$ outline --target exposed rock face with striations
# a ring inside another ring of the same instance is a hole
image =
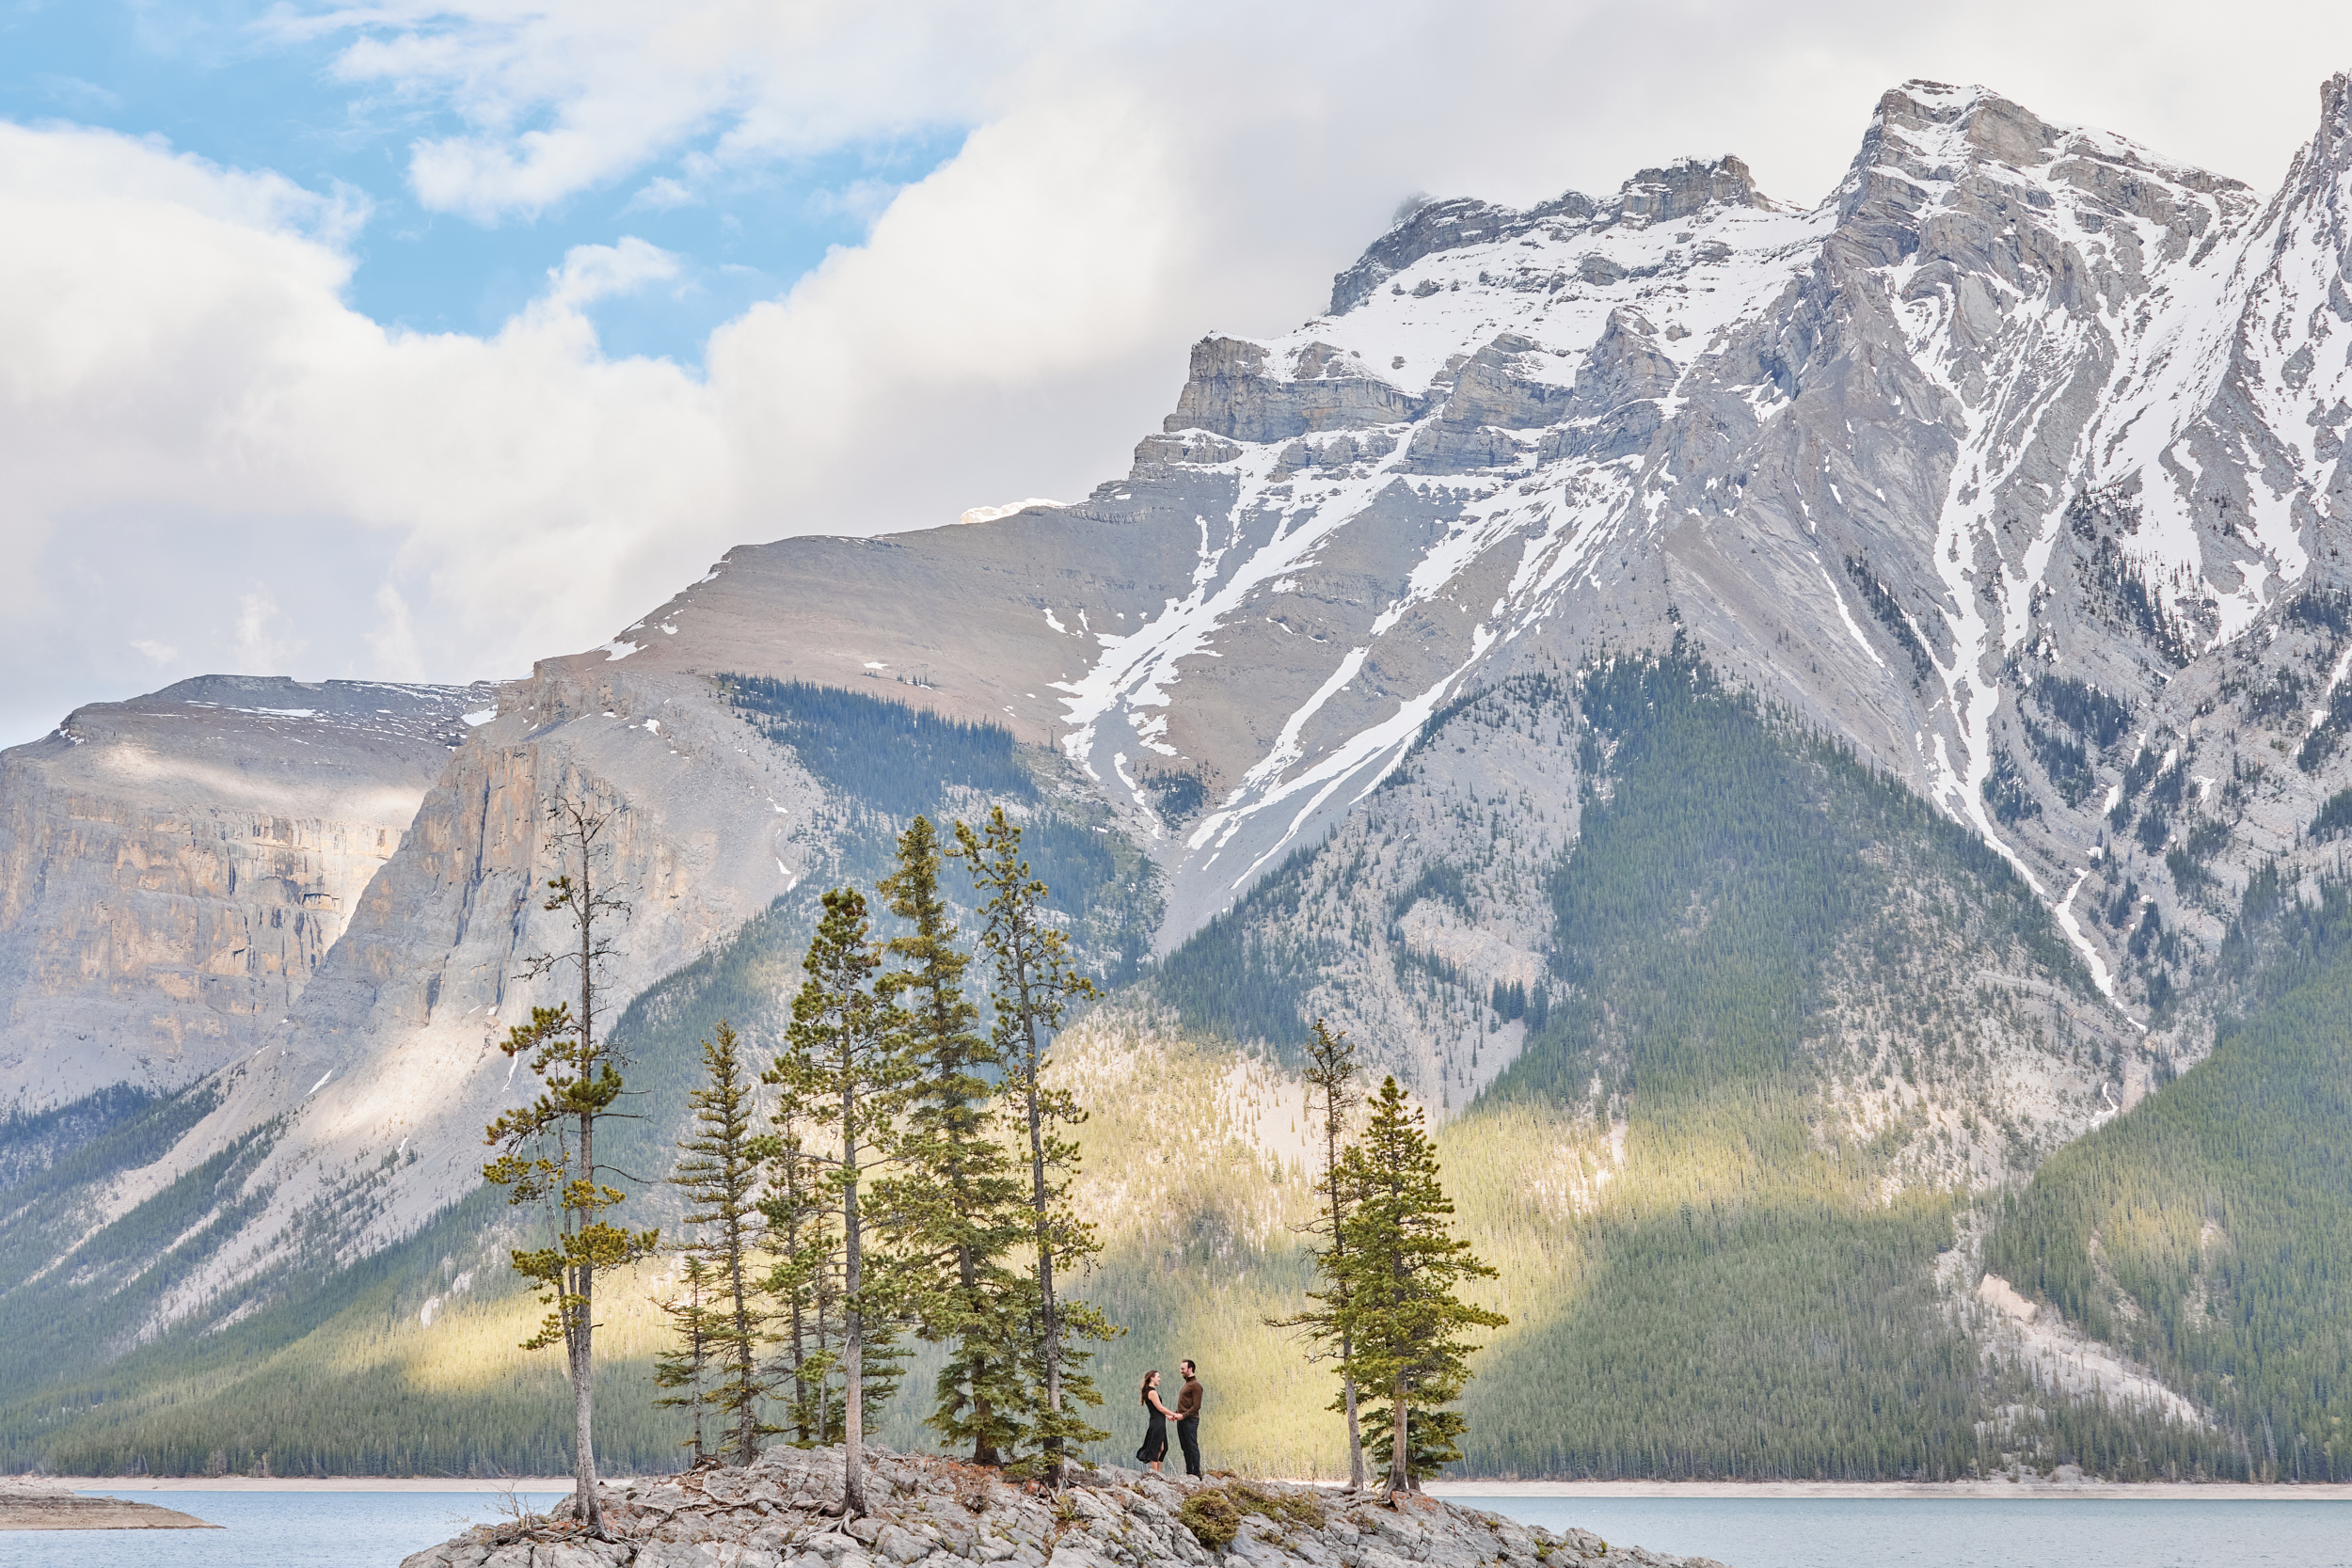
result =
[[[1328,313],[1270,341],[1203,340],[1174,413],[1087,499],[914,534],[746,546],[597,650],[545,662],[450,752],[437,732],[304,773],[297,746],[351,725],[247,710],[330,704],[172,696],[85,714],[8,761],[0,833],[0,966],[14,1092],[44,1104],[125,1080],[171,1087],[215,1069],[216,1104],[167,1156],[101,1182],[92,1223],[121,1217],[249,1134],[235,1235],[153,1303],[150,1329],[238,1310],[233,1287],[326,1228],[346,1259],[408,1233],[477,1183],[481,1124],[527,1093],[496,1041],[548,988],[513,978],[558,936],[537,906],[546,804],[563,794],[628,806],[612,870],[632,914],[613,994],[633,995],[838,863],[847,807],[795,754],[734,712],[715,678],[729,672],[841,687],[1006,728],[1152,860],[1166,890],[1165,954],[1219,917],[1312,927],[1301,993],[1442,1110],[1493,1080],[1528,1036],[1489,1017],[1493,987],[1543,988],[1562,940],[1544,878],[1576,851],[1594,768],[1555,693],[1597,659],[1682,642],[1732,685],[1834,741],[1998,852],[2053,913],[2096,994],[1956,936],[1916,984],[2004,1000],[1970,1024],[1980,1084],[1889,1083],[1901,1020],[1855,994],[1832,997],[1835,1117],[1866,1138],[1915,1117],[1943,1135],[1899,1180],[1981,1184],[2106,1117],[2203,1048],[2207,1022],[2180,998],[2209,974],[2238,891],[2274,860],[2291,886],[2335,863],[2313,821],[2352,782],[2352,588],[2342,551],[2352,505],[2352,78],[2325,89],[2320,129],[2274,198],[1975,88],[1913,81],[1882,98],[1847,177],[1808,209],[1767,199],[1736,158],[1644,170],[1608,198],[1570,193],[1524,212],[1451,200],[1412,212],[1335,281]],[[1926,919],[1952,889],[1897,880],[1880,919]],[[214,752],[139,739],[199,711],[227,736]],[[1295,896],[1273,911],[1245,901],[1287,865]]]
[[[1560,1533],[1423,1497],[1401,1498],[1393,1508],[1329,1490],[1275,1482],[1206,1482],[1113,1468],[1077,1472],[1060,1495],[1015,1487],[986,1468],[869,1449],[866,1485],[874,1511],[864,1520],[841,1520],[841,1450],[777,1447],[746,1467],[698,1470],[672,1480],[607,1484],[604,1504],[611,1542],[569,1537],[561,1525],[487,1527],[405,1560],[401,1568],[954,1568],[964,1563],[1005,1563],[1024,1568],[1141,1568],[1147,1564],[1239,1562],[1253,1568],[1398,1568],[1415,1562],[1437,1568],[1530,1568],[1561,1561],[1594,1568],[1720,1568],[1708,1559],[1668,1557],[1611,1544],[1584,1529]],[[1220,1544],[1209,1546],[1184,1516],[1189,1502],[1198,1517],[1203,1502],[1228,1511],[1234,1527]]]
[[[45,739],[0,753],[0,1103],[39,1111],[118,1084],[174,1091],[255,1050],[287,1014],[348,924],[366,886],[399,847],[423,796],[467,732],[463,715],[492,706],[491,689],[204,676],[130,702],[80,708]]]

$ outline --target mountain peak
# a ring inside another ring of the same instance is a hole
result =
[[[1727,154],[1712,162],[1686,155],[1662,167],[1641,169],[1621,185],[1616,216],[1619,220],[1666,221],[1693,215],[1711,204],[1772,209],[1773,204],[1756,190],[1749,166],[1737,157]]]
[[[1727,154],[1713,161],[1687,156],[1633,173],[1612,200],[1597,200],[1574,190],[1523,211],[1464,197],[1430,201],[1406,211],[1350,268],[1336,277],[1328,315],[1339,316],[1361,304],[1384,281],[1425,257],[1439,252],[1518,238],[1540,229],[1601,230],[1622,224],[1638,228],[1690,217],[1713,205],[1778,210],[1756,189],[1751,171],[1741,159]]]
[[[1883,94],[1865,141],[1865,156],[1893,138],[1930,162],[1990,160],[2022,168],[2038,166],[2049,158],[2069,127],[2048,123],[2020,104],[1980,85],[1957,86],[1915,78]]]

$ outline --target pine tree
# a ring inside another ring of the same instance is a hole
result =
[[[539,1288],[541,1303],[549,1308],[540,1330],[522,1348],[564,1347],[574,1403],[575,1516],[593,1536],[604,1535],[593,1443],[594,1287],[596,1275],[626,1266],[658,1248],[658,1231],[630,1232],[603,1217],[626,1198],[622,1190],[597,1181],[596,1133],[624,1089],[623,1058],[596,1030],[605,967],[617,953],[597,928],[604,919],[626,911],[626,904],[598,889],[599,840],[615,816],[567,798],[548,807],[559,867],[543,908],[567,915],[578,945],[530,959],[525,976],[537,977],[577,966],[578,1011],[568,1003],[533,1008],[531,1022],[512,1029],[501,1048],[509,1056],[526,1056],[544,1087],[531,1105],[498,1117],[485,1130],[485,1142],[504,1152],[485,1166],[485,1180],[508,1188],[510,1204],[540,1203],[548,1208],[554,1237],[550,1246],[512,1251],[513,1267]]]
[[[970,1446],[975,1464],[996,1465],[1019,1435],[1019,1370],[1009,1352],[1021,1292],[1020,1275],[1004,1261],[1027,1233],[1021,1190],[1006,1149],[992,1132],[990,1075],[1005,1065],[993,1040],[977,1031],[980,1009],[965,996],[962,978],[971,959],[955,945],[957,931],[938,882],[942,856],[937,835],[928,818],[917,815],[899,839],[897,870],[879,886],[909,930],[884,945],[896,964],[877,987],[892,1003],[922,1081],[904,1129],[906,1174],[877,1183],[877,1202],[889,1214],[895,1249],[904,1261],[909,1300],[925,1338],[952,1347],[936,1378],[933,1407],[925,1421],[948,1443]]]
[[[758,1407],[766,1390],[757,1359],[770,1317],[755,1269],[760,1240],[755,1193],[764,1164],[783,1151],[778,1137],[755,1132],[752,1086],[743,1070],[737,1033],[723,1019],[712,1039],[701,1042],[707,1082],[688,1096],[693,1117],[670,1181],[683,1191],[688,1207],[683,1223],[700,1228],[686,1251],[702,1260],[714,1278],[714,1297],[706,1326],[717,1378],[708,1390],[708,1403],[727,1414],[728,1429],[719,1447],[741,1465],[756,1457],[758,1436],[779,1429],[761,1425]]]
[[[823,895],[824,914],[803,964],[809,976],[795,999],[787,1050],[767,1077],[786,1090],[778,1116],[821,1127],[829,1139],[837,1139],[838,1155],[821,1155],[830,1205],[840,1224],[842,1338],[840,1359],[846,1514],[859,1518],[867,1513],[862,1450],[868,1399],[865,1365],[869,1328],[885,1329],[886,1297],[880,1279],[868,1281],[862,1181],[893,1153],[896,1122],[914,1081],[914,1068],[888,1006],[871,989],[882,958],[870,935],[866,901],[855,890],[844,886]]]
[[[1392,1075],[1385,1077],[1363,1136],[1341,1157],[1337,1181],[1354,1200],[1331,1257],[1341,1280],[1335,1324],[1348,1337],[1358,1374],[1386,1400],[1367,1424],[1389,1439],[1389,1492],[1418,1490],[1418,1479],[1458,1455],[1452,1439],[1463,1429],[1438,1408],[1457,1399],[1470,1376],[1468,1330],[1505,1326],[1506,1317],[1461,1301],[1455,1291],[1465,1280],[1495,1276],[1467,1243],[1451,1235],[1452,1202],[1444,1195],[1434,1147]]]
[[[685,1390],[681,1393],[658,1397],[653,1402],[657,1408],[683,1408],[691,1411],[693,1426],[689,1442],[693,1465],[700,1465],[707,1456],[705,1412],[709,1404],[708,1373],[711,1341],[711,1317],[707,1304],[712,1280],[710,1272],[694,1250],[684,1252],[679,1294],[656,1304],[672,1321],[677,1337],[670,1348],[656,1354],[654,1380],[656,1387]]]
[[[1311,1129],[1321,1135],[1323,1168],[1314,1189],[1326,1201],[1311,1228],[1326,1238],[1326,1244],[1312,1258],[1327,1289],[1308,1294],[1313,1307],[1287,1319],[1266,1319],[1268,1326],[1296,1330],[1336,1358],[1343,1386],[1332,1407],[1345,1416],[1351,1488],[1362,1491],[1366,1478],[1351,1335],[1344,1311],[1348,1298],[1345,1242],[1347,1219],[1353,1208],[1352,1191],[1343,1180],[1343,1155],[1358,1057],[1344,1032],[1333,1034],[1320,1017],[1313,1021],[1305,1072],[1309,1117],[1313,1119],[1318,1096],[1322,1106],[1321,1126]]]
[[[799,1448],[818,1447],[828,1441],[826,1383],[833,1362],[830,1347],[835,1300],[831,1287],[835,1255],[821,1171],[806,1151],[801,1131],[792,1125],[793,1104],[787,1098],[775,1112],[778,1146],[759,1204],[767,1243],[774,1262],[764,1287],[779,1326],[776,1338],[782,1352],[770,1386],[780,1389],[788,1382],[786,1426]]]
[[[1073,1003],[1100,993],[1072,964],[1066,933],[1044,922],[1046,884],[1034,879],[1020,854],[1021,831],[998,805],[978,833],[959,820],[955,854],[966,862],[977,891],[987,895],[982,945],[993,960],[994,1046],[1004,1066],[1006,1093],[1025,1129],[1029,1154],[1028,1247],[1033,1263],[1019,1344],[1025,1370],[1023,1437],[1050,1484],[1061,1484],[1063,1458],[1069,1445],[1100,1441],[1108,1435],[1075,1415],[1074,1404],[1099,1405],[1102,1398],[1082,1368],[1090,1356],[1076,1341],[1107,1339],[1120,1332],[1086,1303],[1063,1300],[1056,1280],[1102,1249],[1091,1226],[1078,1219],[1067,1197],[1079,1158],[1078,1145],[1055,1131],[1082,1122],[1086,1115],[1069,1093],[1045,1084],[1047,1048]]]

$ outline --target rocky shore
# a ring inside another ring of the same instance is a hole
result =
[[[1076,1472],[1061,1495],[1009,1482],[993,1471],[943,1459],[868,1449],[868,1518],[843,1520],[840,1450],[772,1448],[748,1466],[608,1483],[604,1491],[608,1541],[591,1540],[563,1518],[520,1519],[485,1527],[406,1559],[401,1568],[1139,1568],[1157,1563],[1275,1568],[1722,1568],[1708,1560],[1664,1557],[1574,1528],[1560,1534],[1424,1497],[1400,1499],[1395,1507],[1332,1489],[1221,1477],[1200,1481],[1113,1468]]]
[[[119,1498],[79,1497],[67,1484],[45,1478],[12,1477],[0,1480],[0,1530],[50,1530],[199,1528],[220,1528],[179,1511]]]

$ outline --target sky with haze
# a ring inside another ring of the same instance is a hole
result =
[[[1598,195],[1674,155],[1739,153],[1772,198],[1811,205],[1843,175],[1880,92],[1910,77],[1987,84],[2052,120],[2098,125],[2270,192],[2316,123],[2321,81],[2352,66],[2352,9],[2334,4],[1580,3],[817,3],[789,0],[0,0],[0,746],[39,737],[72,708],[210,672],[446,681],[526,674],[533,658],[600,643],[746,541],[947,525],[964,510],[1036,496],[1073,499],[1118,474],[1175,399],[1194,339],[1284,331],[1325,309],[1331,280],[1418,191],[1527,203],[1572,187]]]

